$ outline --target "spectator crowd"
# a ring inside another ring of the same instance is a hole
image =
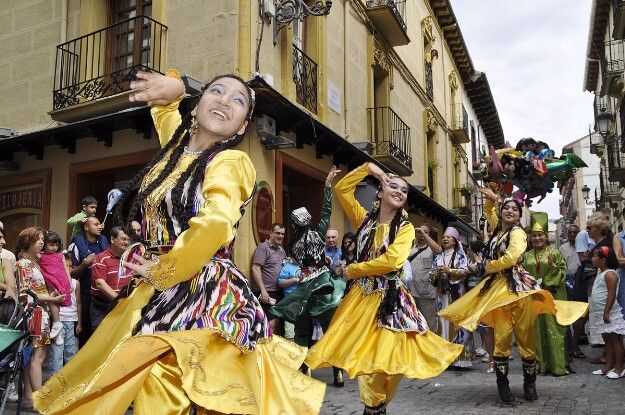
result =
[[[37,293],[38,303],[29,323],[31,340],[28,351],[29,363],[24,369],[25,407],[32,405],[32,392],[39,389],[43,382],[67,363],[86,342],[115,304],[119,295],[132,280],[131,274],[119,261],[131,243],[141,241],[141,224],[134,221],[130,230],[114,225],[106,236],[102,234],[104,227],[97,217],[98,202],[92,197],[84,197],[81,211],[66,221],[72,228],[71,239],[65,249],[60,234],[37,227],[28,227],[20,232],[14,252],[5,249],[4,228],[0,225],[0,296],[24,303],[33,299],[24,295],[27,289]],[[547,232],[537,228],[528,229],[528,249],[523,258],[523,264],[556,299],[590,302],[590,314],[569,327],[559,327],[553,318],[539,318],[536,323],[538,371],[558,376],[574,373],[571,361],[586,358],[579,346],[584,343],[602,346],[604,351],[590,360],[602,366],[593,373],[611,378],[624,376],[622,335],[625,331],[625,311],[625,284],[619,284],[625,277],[625,230],[612,235],[607,217],[598,212],[589,219],[587,229],[581,230],[575,224],[567,228],[567,240],[557,249],[549,247]],[[439,244],[432,226],[425,223],[417,228],[412,249],[403,269],[402,278],[430,329],[447,340],[464,346],[464,352],[452,365],[467,368],[478,359],[489,364],[486,372],[493,373],[494,328],[481,324],[473,334],[439,317],[436,313],[480,283],[485,241],[474,241],[465,245],[456,229],[450,226],[443,233]],[[282,223],[273,223],[267,240],[258,245],[253,255],[250,275],[253,289],[268,317],[273,331],[299,343],[311,345],[322,335],[333,313],[306,320],[284,321],[272,313],[274,305],[293,293],[305,278],[301,264],[291,256],[292,249],[283,246],[288,231]],[[341,236],[336,229],[328,228],[325,232],[325,266],[334,274],[335,269],[357,261],[356,235],[350,231]],[[343,386],[342,372],[335,368],[335,386]],[[566,350],[560,357],[554,349]],[[304,364],[301,370],[310,373]]]

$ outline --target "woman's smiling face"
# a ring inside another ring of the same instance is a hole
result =
[[[382,203],[393,209],[399,209],[403,207],[406,202],[408,193],[408,187],[407,183],[403,178],[397,177],[392,177],[388,183],[382,187],[382,189],[377,193]]]
[[[248,123],[247,119],[251,106],[251,98],[247,86],[243,84],[237,79],[225,76],[217,79],[210,84],[205,90],[201,98],[193,112],[198,122],[198,128],[202,131],[208,133],[213,136],[217,136],[223,139],[227,139],[237,135],[243,134]]]

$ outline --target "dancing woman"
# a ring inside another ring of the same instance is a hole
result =
[[[142,239],[148,243],[147,250],[161,256],[157,262],[135,257],[137,263],[126,263],[139,277],[134,290],[109,313],[85,347],[56,375],[45,385],[36,398],[36,406],[41,413],[86,414],[123,414],[133,401],[135,414],[189,414],[195,407],[196,413],[279,414],[317,414],[322,402],[325,385],[297,372],[306,350],[271,334],[260,304],[251,292],[246,279],[230,259],[237,224],[255,186],[255,171],[247,154],[228,149],[239,142],[251,117],[255,95],[245,82],[233,75],[218,76],[206,85],[200,97],[193,103],[191,112],[181,117],[178,108],[185,88],[174,70],[168,77],[140,72],[131,86],[136,92],[131,99],[153,103],[152,115],[163,149],[130,183],[118,208],[118,218],[127,211],[123,221],[139,220],[142,225]]]
[[[288,251],[290,256],[296,263],[299,269],[296,278],[299,284],[296,289],[275,305],[270,312],[276,316],[294,324],[294,340],[296,344],[305,347],[312,346],[315,323],[319,325],[321,330],[327,330],[330,321],[343,296],[346,286],[345,280],[334,275],[326,264],[325,248],[326,244],[324,238],[328,229],[332,210],[332,197],[331,184],[339,170],[333,165],[325,181],[324,193],[319,224],[316,228],[311,228],[312,217],[304,206],[291,211],[291,222],[294,232],[290,239]],[[338,386],[343,384],[343,377],[339,369],[335,368],[334,373],[334,384]],[[304,364],[301,371],[310,375],[308,368]]]
[[[386,407],[395,394],[398,385],[403,376],[414,378],[427,378],[439,375],[461,352],[462,346],[450,343],[428,331],[427,323],[416,307],[414,301],[403,285],[400,278],[403,265],[409,254],[414,237],[414,227],[407,219],[407,214],[402,208],[406,202],[408,194],[408,186],[405,180],[397,176],[389,177],[374,163],[366,163],[348,174],[336,184],[335,191],[342,207],[354,227],[358,229],[356,234],[357,262],[344,267],[337,267],[336,273],[354,282],[338,308],[327,331],[317,344],[310,349],[306,362],[311,368],[335,366],[344,369],[350,377],[359,376],[360,397],[365,407],[365,414],[386,414]],[[373,209],[369,213],[359,204],[354,195],[357,184],[369,175],[376,177],[381,183]]]
[[[495,340],[494,359],[498,390],[501,401],[506,404],[512,404],[514,400],[508,382],[508,362],[511,350],[512,334],[514,333],[522,359],[524,382],[524,398],[530,401],[537,399],[535,386],[536,374],[535,345],[535,321],[537,314],[553,314],[560,325],[570,324],[586,313],[587,305],[583,303],[554,300],[549,291],[541,290],[536,280],[517,264],[527,247],[527,236],[519,223],[522,213],[522,205],[514,199],[502,200],[490,188],[481,188],[480,191],[486,199],[484,211],[494,232],[487,244],[483,266],[486,277],[474,288],[438,313],[452,323],[473,332],[481,321],[494,329]],[[500,203],[498,210],[496,203]]]

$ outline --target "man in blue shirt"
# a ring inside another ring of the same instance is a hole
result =
[[[83,230],[86,244],[81,250],[74,242],[66,249],[72,259],[73,267],[71,271],[71,276],[80,281],[81,313],[82,330],[79,336],[79,342],[81,347],[86,343],[92,333],[90,312],[91,296],[91,266],[93,263],[96,255],[108,249],[109,244],[105,236],[101,235],[103,226],[96,217],[88,217],[83,225]]]
[[[326,241],[325,256],[331,260],[329,267],[332,271],[338,266],[341,256],[341,249],[337,246],[338,242],[338,231],[335,229],[328,229],[326,233]]]

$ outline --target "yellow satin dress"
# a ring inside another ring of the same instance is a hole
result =
[[[421,379],[437,376],[449,366],[462,352],[462,346],[447,341],[428,330],[426,321],[419,312],[418,325],[408,329],[391,329],[380,326],[378,314],[385,290],[376,286],[376,279],[401,269],[409,254],[415,234],[413,224],[407,223],[400,227],[393,243],[387,247],[386,252],[365,262],[350,264],[346,269],[348,278],[354,282],[335,313],[326,334],[309,350],[306,364],[311,368],[336,366],[344,369],[351,378],[358,376],[361,400],[366,405],[372,407],[389,402],[393,397],[400,380],[404,376]],[[336,196],[355,229],[359,227],[368,213],[354,197],[355,186],[369,174],[364,165],[345,176],[335,187]],[[371,252],[379,252],[380,248],[388,242],[390,224],[378,224]],[[414,300],[400,283],[404,301],[411,301],[406,305],[416,311]]]
[[[509,289],[506,276],[501,272],[515,266],[527,248],[527,235],[523,229],[517,228],[510,232],[510,240],[504,255],[499,258],[488,262],[485,270],[486,274],[496,274],[497,276],[492,284],[484,294],[479,293],[486,283],[487,278],[483,279],[479,284],[437,314],[452,323],[473,332],[480,322],[495,328],[495,356],[509,356],[513,331],[518,342],[519,352],[525,359],[533,359],[535,355],[534,321],[539,314],[554,314],[559,325],[569,325],[587,313],[588,304],[579,302],[554,300],[550,292],[542,289],[530,289],[514,292]],[[487,200],[484,207],[484,211],[491,226],[495,229],[499,220],[496,204]]]
[[[189,414],[194,405],[198,408],[198,414],[319,414],[326,385],[298,372],[307,350],[277,336],[261,336],[253,347],[239,342],[240,336],[230,336],[222,327],[210,326],[200,329],[158,332],[132,336],[132,330],[142,316],[142,308],[150,302],[156,288],[162,291],[175,287],[196,275],[210,263],[214,253],[228,244],[234,237],[236,224],[241,217],[240,206],[250,197],[255,185],[255,172],[248,156],[240,151],[227,150],[218,154],[208,165],[202,188],[204,200],[201,210],[190,222],[190,227],[178,236],[171,250],[160,258],[160,262],[152,268],[150,283],[140,283],[128,298],[122,299],[102,322],[89,341],[69,363],[49,380],[34,396],[35,406],[42,414],[123,414],[134,401],[134,414]],[[152,113],[161,143],[165,144],[181,121],[177,101],[167,106],[153,108]],[[189,163],[183,156],[172,174],[180,174]],[[157,190],[172,186],[166,179]]]

